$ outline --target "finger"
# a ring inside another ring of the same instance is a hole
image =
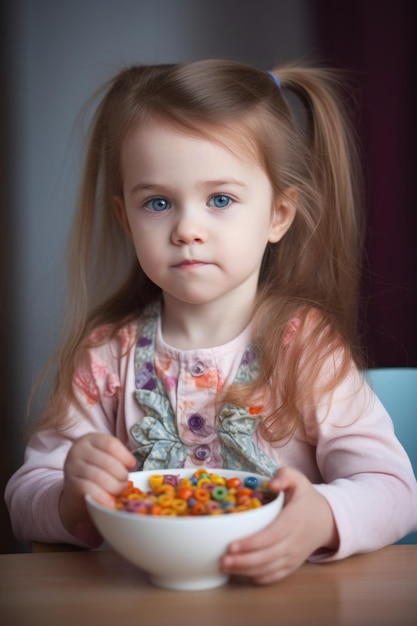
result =
[[[255,552],[233,555],[227,554],[222,560],[222,568],[225,573],[247,576],[251,578],[260,577],[268,577],[278,570],[286,568],[287,560],[286,554],[282,554],[281,549],[272,550],[268,549]]]
[[[126,486],[128,478],[128,473],[126,468],[118,460],[106,453],[96,448],[87,449],[88,455],[84,449],[82,456],[78,453],[73,455],[64,466],[65,482],[74,493],[78,493],[84,495],[90,491],[90,485],[94,484],[111,494],[115,495],[121,492]]]
[[[86,482],[83,489],[84,495],[88,495],[96,502],[105,506],[113,507],[115,502],[114,497],[111,493],[102,488],[101,486],[96,483],[92,482]]]
[[[240,574],[250,578],[255,583],[264,585],[279,581],[288,576],[301,566],[305,559],[292,558],[290,555],[282,555],[278,558],[263,566],[265,567],[259,569],[255,566],[248,570],[247,574]]]
[[[136,465],[136,459],[134,456],[116,437],[102,433],[96,433],[94,439],[92,440],[93,446],[105,452],[116,459],[118,459],[126,468],[133,469]]]
[[[250,552],[254,552],[265,549],[269,550],[276,546],[286,541],[291,532],[291,528],[287,527],[288,525],[282,522],[282,518],[284,518],[284,511],[282,511],[274,521],[263,529],[253,534],[233,542],[228,546],[228,554],[234,554]]]
[[[268,585],[282,580],[295,571],[298,568],[293,568],[286,566],[274,569],[270,572],[257,575],[250,577],[253,583],[260,585]]]
[[[128,471],[132,468],[132,464],[136,465],[135,457],[127,450],[123,444],[114,437],[109,435],[97,433],[93,433],[82,438],[75,442],[69,453],[65,463],[65,469],[69,474],[73,473],[78,474],[83,473],[88,465],[95,466],[108,472],[120,480],[126,481]]]
[[[260,584],[268,584],[275,582],[284,578],[294,571],[304,562],[304,558],[298,558],[289,552],[279,549],[274,551],[268,550],[252,553],[234,556],[226,555],[222,560],[221,566],[224,573],[249,578],[255,583]]]
[[[68,459],[64,467],[65,474],[68,479],[74,479],[95,481],[99,480],[99,477],[107,475],[117,481],[125,483],[127,481],[128,473],[126,467],[116,459],[108,454],[97,449],[86,450],[72,454]]]
[[[277,491],[283,491],[292,490],[296,488],[305,481],[304,475],[300,472],[290,467],[282,466],[278,471],[273,478],[270,479],[268,485],[272,490]]]
[[[116,495],[122,491],[127,485],[128,474],[125,468],[117,461],[107,456],[98,463],[88,461],[80,461],[77,467],[72,470],[68,478],[73,483],[79,483],[79,488],[84,494],[88,492],[86,485],[94,484],[111,494]]]
[[[124,463],[119,458],[114,456],[107,451],[95,450],[89,459],[83,459],[86,464],[91,466],[91,469],[95,469],[109,474],[114,478],[121,482],[126,482],[128,477],[128,470]]]

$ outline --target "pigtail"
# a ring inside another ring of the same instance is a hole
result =
[[[361,368],[362,358],[357,327],[362,229],[358,185],[358,170],[355,137],[339,93],[339,80],[336,74],[328,70],[289,66],[275,69],[282,88],[271,82],[270,118],[276,130],[265,135],[264,148],[268,161],[273,163],[271,179],[275,177],[277,194],[285,194],[285,188],[295,189],[297,198],[297,212],[293,224],[282,240],[268,248],[261,274],[258,306],[254,322],[254,329],[260,364],[259,378],[245,389],[232,388],[227,398],[243,404],[263,392],[267,399],[268,409],[260,422],[260,432],[265,439],[275,444],[291,437],[319,396],[333,390],[346,375],[353,361]],[[303,116],[294,115],[294,96],[302,106]]]
[[[316,286],[328,310],[333,312],[341,327],[352,333],[356,332],[362,224],[361,222],[359,172],[355,133],[349,122],[349,116],[342,99],[341,82],[337,73],[330,70],[290,66],[276,70],[283,87],[284,98],[287,89],[294,93],[302,103],[306,116],[305,128],[300,131],[307,146],[306,162],[312,189],[307,191],[306,198],[311,207],[304,209],[305,221],[311,229],[306,262],[316,267]]]

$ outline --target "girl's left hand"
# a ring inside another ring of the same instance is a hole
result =
[[[255,534],[232,543],[222,560],[222,572],[229,574],[249,577],[254,582],[260,584],[269,584],[280,580],[293,572],[317,549],[324,548],[334,551],[338,546],[338,535],[331,509],[327,501],[300,471],[283,466],[269,483],[273,490],[285,492],[285,504],[277,518],[265,529]]]

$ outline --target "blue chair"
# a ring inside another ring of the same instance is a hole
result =
[[[409,456],[415,472],[417,476],[417,368],[377,368],[367,370],[367,379],[376,394],[389,413],[393,421],[396,434]],[[417,531],[408,535],[398,542],[402,544],[417,544]]]

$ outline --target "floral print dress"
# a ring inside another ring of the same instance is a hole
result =
[[[138,445],[134,451],[141,469],[157,469],[188,466],[223,467],[231,469],[250,471],[272,476],[276,472],[278,465],[256,445],[253,435],[259,423],[260,407],[237,407],[227,404],[217,407],[218,394],[222,391],[224,382],[213,358],[213,350],[177,351],[182,358],[175,358],[177,352],[171,349],[161,353],[155,351],[155,343],[161,307],[153,307],[146,315],[141,335],[138,339],[135,350],[135,375],[136,397],[145,416],[131,428],[131,434]],[[249,344],[244,352],[233,384],[247,383],[257,375],[257,360],[253,348]]]

